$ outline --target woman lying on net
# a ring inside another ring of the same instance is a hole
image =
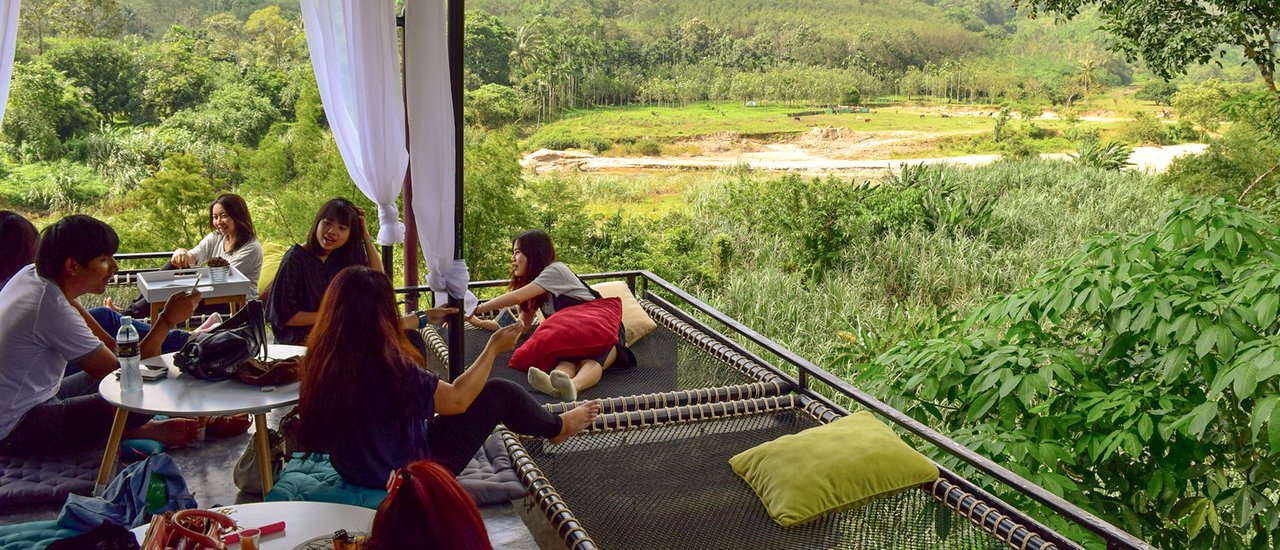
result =
[[[438,462],[454,474],[460,473],[499,422],[517,433],[548,438],[557,444],[589,426],[601,409],[597,400],[556,416],[545,410],[519,385],[501,379],[488,380],[495,356],[512,349],[523,327],[518,323],[497,331],[468,370],[450,384],[422,368],[423,358],[406,337],[395,308],[392,286],[386,276],[365,266],[352,266],[339,273],[327,289],[319,310],[318,321],[307,341],[300,395],[300,444],[309,451],[329,453],[334,468],[349,482],[372,487],[382,487],[391,471],[424,457]],[[453,309],[437,308],[424,313],[436,323]]]
[[[529,230],[513,239],[510,292],[478,305],[473,314],[490,312],[518,304],[524,325],[531,325],[536,312],[541,310],[543,316],[549,318],[558,311],[597,299],[601,296],[589,287],[563,263],[557,261],[553,244],[549,236],[541,230]],[[618,344],[600,355],[591,357],[561,357],[550,374],[533,367],[528,370],[528,380],[531,386],[544,393],[570,401],[576,400],[578,392],[598,384],[604,371],[616,362],[623,367],[635,364],[634,356],[625,346],[625,332],[619,321],[618,330]]]

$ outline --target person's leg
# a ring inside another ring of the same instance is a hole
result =
[[[81,372],[64,378],[57,395],[27,412],[19,423],[1,445],[7,451],[17,454],[29,454],[52,453],[88,449],[104,445],[110,431],[116,408],[96,394],[97,381],[86,373]],[[151,416],[131,413],[127,417],[126,430],[135,430],[147,424]]]
[[[113,335],[118,333],[121,323],[122,314],[105,307],[96,307],[87,311],[93,317],[106,332]],[[170,330],[161,346],[161,352],[166,353],[177,352],[190,339],[190,333],[176,329]],[[135,319],[133,323],[139,334],[140,339],[145,338],[151,328],[150,324]]]
[[[560,392],[552,385],[550,377],[548,373],[536,368],[531,367],[527,372],[527,380],[532,387],[542,393],[555,397],[561,397]],[[571,368],[573,364],[562,361],[560,365],[566,365]]]
[[[597,384],[601,379],[603,371],[607,367],[594,360],[585,360],[578,365],[577,372],[571,378],[576,388],[580,391],[590,388]],[[612,359],[613,354],[609,355]]]
[[[460,472],[483,444],[498,423],[502,423],[517,433],[549,438],[557,436],[562,431],[563,423],[561,419],[542,408],[529,393],[515,383],[500,379],[490,379],[467,410],[457,415],[440,415],[429,421],[428,442],[431,457],[456,474]]]
[[[500,422],[516,433],[550,438],[552,444],[557,444],[589,427],[600,412],[602,406],[598,400],[583,404],[557,416],[548,412],[536,403],[526,390],[511,381],[495,379],[489,381],[470,407],[459,415],[437,416],[429,422],[427,457],[437,461],[456,474],[462,470]]]

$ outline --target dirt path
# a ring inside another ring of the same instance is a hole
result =
[[[880,159],[865,155],[898,141],[918,139],[922,136],[917,132],[902,132],[913,135],[838,138],[825,140],[820,144],[807,144],[803,138],[791,143],[764,144],[748,148],[753,150],[723,150],[710,154],[674,157],[598,157],[583,151],[562,151],[540,150],[529,154],[520,162],[525,169],[537,173],[560,172],[621,172],[689,170],[695,171],[724,169],[745,164],[756,170],[798,173],[809,175],[833,175],[871,177],[912,164],[951,164],[973,166],[989,164],[1001,158],[996,154],[904,159]],[[1175,158],[1189,154],[1200,154],[1207,148],[1207,144],[1183,144],[1170,146],[1135,148],[1131,160],[1134,169],[1155,173],[1165,172]],[[1046,158],[1067,158],[1065,153],[1041,155]],[[844,145],[840,141],[853,141]]]

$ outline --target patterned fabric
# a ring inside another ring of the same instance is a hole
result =
[[[103,453],[100,449],[59,456],[16,456],[0,455],[0,507],[15,507],[49,503],[60,503],[70,494],[91,494]]]
[[[325,455],[313,454],[308,456],[298,453],[288,464],[264,501],[313,501],[346,504],[375,509],[380,505],[386,494],[385,490],[366,487],[346,482],[335,470]],[[456,479],[471,495],[478,505],[503,503],[525,495],[525,489],[519,481],[503,444],[498,436],[491,436]]]
[[[27,550],[44,548],[52,542],[81,534],[77,531],[58,527],[55,520],[48,520],[0,526],[0,550]]]

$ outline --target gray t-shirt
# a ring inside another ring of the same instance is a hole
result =
[[[0,439],[6,438],[27,412],[57,394],[67,363],[80,361],[104,345],[91,331],[82,316],[68,301],[57,284],[38,275],[33,265],[28,265],[17,272],[0,293],[0,304],[4,304],[4,310],[0,317],[0,392],[5,398],[0,400]]]
[[[263,262],[263,251],[260,243],[256,238],[246,243],[230,253],[224,251],[224,237],[220,232],[215,231],[210,233],[189,251],[196,259],[199,264],[204,264],[214,257],[221,257],[225,259],[254,284],[249,299],[257,298],[257,287]]]
[[[563,295],[580,300],[584,302],[593,300],[594,296],[576,275],[563,262],[554,262],[547,266],[532,282],[547,291],[552,296],[543,302],[541,308],[544,316],[549,316],[555,312],[553,298]]]

